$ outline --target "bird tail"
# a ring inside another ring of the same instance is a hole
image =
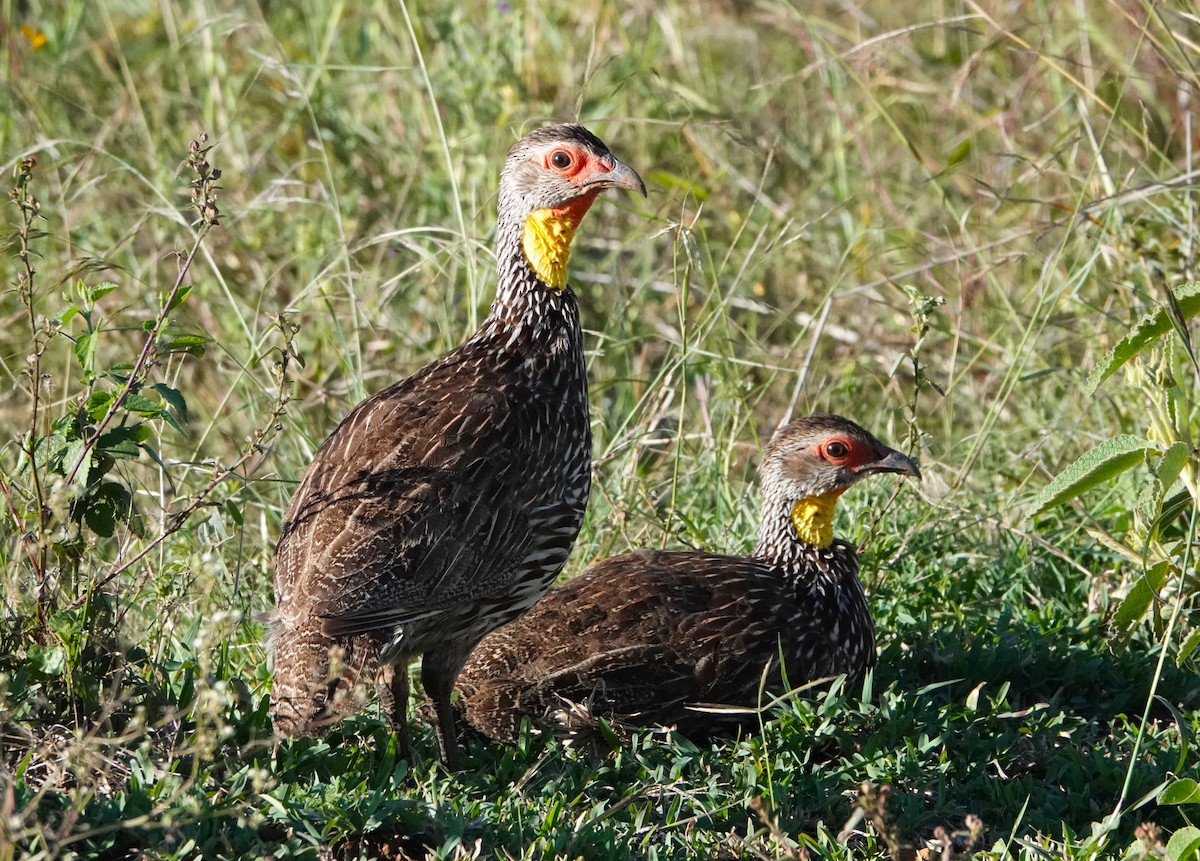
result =
[[[320,619],[308,618],[293,624],[277,622],[269,641],[273,664],[273,684],[270,709],[275,732],[280,736],[310,735],[363,709],[377,671],[378,643],[365,636],[336,640],[321,632]]]

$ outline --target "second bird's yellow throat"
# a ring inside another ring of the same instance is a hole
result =
[[[565,289],[567,282],[567,268],[572,240],[576,229],[593,202],[597,191],[581,196],[560,207],[537,210],[526,216],[522,232],[522,247],[527,260],[541,281],[555,290]]]
[[[794,504],[791,514],[791,520],[799,540],[810,545],[821,548],[830,546],[833,542],[833,516],[837,501],[844,490],[839,490],[825,495],[800,499]]]

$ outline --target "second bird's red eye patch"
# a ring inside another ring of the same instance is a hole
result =
[[[817,445],[817,452],[822,459],[838,465],[854,468],[871,461],[874,457],[874,452],[865,446],[857,444],[851,439],[839,436],[825,440]]]

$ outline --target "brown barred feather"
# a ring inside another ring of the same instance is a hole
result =
[[[475,730],[499,741],[515,742],[524,716],[567,737],[587,726],[587,715],[626,724],[674,726],[690,737],[704,737],[744,721],[747,715],[697,708],[709,704],[755,709],[761,701],[760,690],[776,693],[840,673],[856,678],[875,663],[874,627],[860,582],[854,548],[838,540],[823,548],[801,542],[790,519],[795,501],[841,491],[867,475],[888,471],[919,475],[916,465],[848,420],[834,416],[813,416],[783,426],[768,445],[762,465],[763,506],[759,545],[751,557],[644,550],[604,560],[545,597],[526,616],[486,636],[471,655],[457,682],[468,722]],[[818,454],[830,439],[846,440],[862,457],[850,467],[831,464]]]
[[[322,444],[287,509],[277,549],[272,641],[274,674],[271,710],[276,731],[283,735],[309,734],[362,708],[365,688],[383,670],[395,680],[381,689],[399,727],[406,725],[407,662],[423,655],[422,681],[437,710],[444,757],[450,762],[456,751],[449,695],[464,658],[486,633],[526,611],[552,584],[573,545],[586,506],[590,482],[590,435],[586,381],[576,296],[568,289],[555,289],[539,280],[521,246],[522,227],[528,214],[615,187],[646,191],[640,179],[582,126],[564,125],[539,129],[513,146],[502,172],[497,239],[498,289],[491,312],[475,335],[452,352],[360,403]],[[568,146],[595,167],[586,189],[550,169],[549,153]]]

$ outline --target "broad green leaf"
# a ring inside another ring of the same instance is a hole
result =
[[[1187,661],[1191,655],[1200,645],[1200,628],[1195,628],[1180,646],[1176,659],[1177,665],[1181,665]]]
[[[52,614],[49,619],[49,627],[59,639],[65,642],[70,642],[77,639],[81,622],[81,615],[78,610],[70,609],[63,609]]]
[[[1169,523],[1175,514],[1171,511],[1171,516],[1164,520],[1161,516],[1164,509],[1163,501],[1166,493],[1175,482],[1191,455],[1190,450],[1184,442],[1175,442],[1166,449],[1153,467],[1152,474],[1140,493],[1136,505],[1146,521],[1154,524],[1156,530]]]
[[[169,305],[166,310],[169,313],[178,307],[186,301],[192,291],[192,285],[186,285],[180,288]]]
[[[85,294],[89,303],[93,303],[117,289],[118,285],[111,281],[104,281],[92,287],[85,287]]]
[[[1187,778],[1180,778],[1170,783],[1159,795],[1157,800],[1159,804],[1174,805],[1200,801],[1200,786],[1195,779]]]
[[[167,352],[176,353],[180,352],[199,357],[204,355],[206,345],[210,339],[200,335],[179,335],[168,339],[160,346],[160,350]]]
[[[163,383],[157,383],[153,387],[165,401],[169,405],[176,411],[181,419],[186,421],[188,416],[188,410],[185,398],[179,390],[171,387]]]
[[[1113,625],[1122,630],[1126,630],[1144,616],[1155,600],[1155,596],[1162,588],[1170,571],[1170,565],[1164,561],[1151,566],[1133,585],[1121,603],[1113,617]]]
[[[84,519],[89,528],[97,535],[108,538],[113,535],[117,523],[128,518],[131,501],[131,496],[126,488],[114,482],[105,482],[85,501]]]
[[[1151,522],[1158,516],[1165,491],[1162,484],[1157,475],[1152,472],[1139,493],[1135,504],[1137,509],[1141,514],[1145,522]]]
[[[112,537],[116,526],[116,513],[111,498],[100,496],[88,500],[84,508],[84,520],[89,529],[98,536],[107,538]]]
[[[26,662],[34,670],[44,676],[55,677],[62,675],[66,666],[66,653],[62,646],[58,645],[48,646],[34,644],[29,647]]]
[[[109,409],[116,397],[116,393],[112,391],[93,391],[86,401],[85,408],[87,415],[93,420],[98,421],[102,419]]]
[[[1095,486],[1107,482],[1143,461],[1145,453],[1157,448],[1152,442],[1130,435],[1120,435],[1104,442],[1082,456],[1056,476],[1029,504],[1029,517],[1035,516],[1046,509],[1069,501]]]
[[[83,370],[88,371],[94,370],[94,363],[96,348],[96,332],[90,332],[78,335],[73,345],[72,350]]]
[[[97,449],[107,454],[114,459],[137,459],[140,454],[140,445],[149,435],[149,429],[140,423],[135,425],[118,427],[108,431],[97,440]]]
[[[165,409],[160,412],[160,417],[164,420],[180,435],[187,436],[188,432],[186,427],[179,421],[174,412]]]
[[[1172,861],[1194,861],[1200,857],[1200,829],[1193,826],[1187,826],[1175,832],[1169,840],[1166,848],[1167,856]]]
[[[1161,307],[1141,318],[1126,336],[1116,344],[1089,376],[1087,384],[1087,393],[1092,394],[1101,383],[1143,349],[1149,343],[1173,330],[1172,318],[1166,305]],[[1200,282],[1193,282],[1181,286],[1172,293],[1185,320],[1200,313]]]
[[[71,305],[60,310],[56,316],[56,318],[61,325],[64,325],[81,312],[77,305]]]
[[[78,438],[69,442],[63,454],[63,471],[71,469],[84,452],[84,441]],[[86,487],[91,464],[91,451],[89,450],[82,460],[74,481],[82,487]]]
[[[158,417],[162,412],[162,408],[161,404],[138,393],[131,393],[126,396],[122,406],[128,411],[138,413],[148,417]]]
[[[1172,486],[1190,457],[1190,452],[1187,445],[1180,441],[1172,444],[1164,451],[1154,471],[1163,488],[1164,492]]]

